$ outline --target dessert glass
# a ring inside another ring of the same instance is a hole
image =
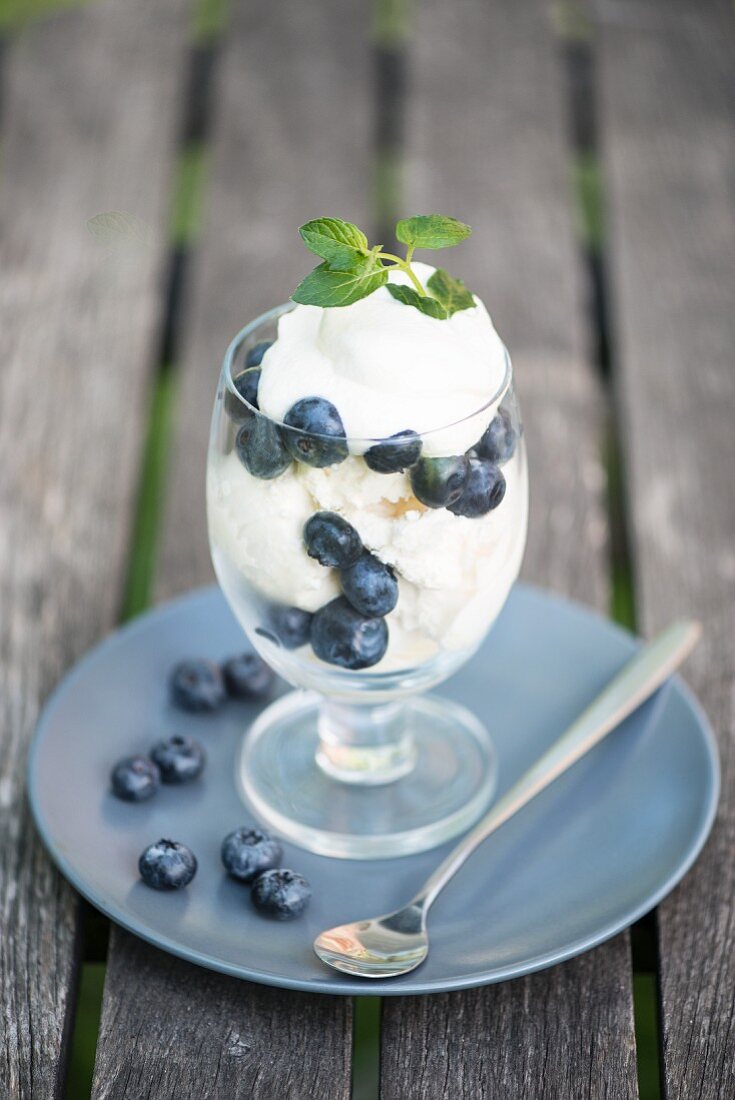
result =
[[[381,440],[346,440],[349,457],[323,469],[294,461],[277,476],[254,477],[239,458],[236,438],[245,421],[308,442],[315,437],[267,420],[235,387],[249,351],[262,342],[276,340],[278,317],[295,306],[290,302],[259,317],[238,334],[225,354],[214,406],[207,472],[208,527],[213,563],[222,591],[256,651],[296,689],[269,705],[245,734],[236,771],[241,794],[260,819],[296,844],[324,855],[361,859],[398,856],[434,847],[469,827],[489,805],[496,782],[496,758],[488,730],[467,708],[439,696],[422,694],[454,673],[476,651],[501,609],[520,568],[526,535],[527,471],[520,416],[508,353],[502,384],[481,409],[460,422],[422,434],[422,454],[426,457],[456,455],[459,438],[467,451],[500,413],[514,441],[511,453],[498,460],[507,487],[500,505],[474,519],[423,506],[413,495],[410,470],[385,474],[369,469],[362,455]],[[396,571],[399,603],[385,619],[389,638],[386,654],[370,668],[343,668],[316,657],[308,638],[310,615],[340,595],[340,575],[307,555],[302,536],[306,520],[317,511],[338,511],[356,528],[366,547]]]

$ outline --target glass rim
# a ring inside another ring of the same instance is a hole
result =
[[[264,417],[286,432],[334,442],[335,436],[325,436],[288,425],[281,421],[268,416],[261,410],[250,404],[234,386],[233,367],[236,355],[243,342],[261,326],[277,320],[284,314],[293,310],[298,304],[290,300],[262,313],[242,328],[231,340],[226,350],[222,366],[222,371],[227,389],[230,395],[255,415]],[[469,422],[488,410],[498,405],[513,383],[513,369],[510,355],[502,339],[505,367],[502,381],[490,398],[474,411],[446,424],[416,433],[422,440],[442,434]],[[348,444],[369,446],[384,442],[393,437],[361,437],[344,435]],[[239,372],[243,374],[248,370],[256,370],[260,367],[252,367]]]

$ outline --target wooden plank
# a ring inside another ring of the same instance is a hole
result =
[[[299,223],[323,212],[366,221],[370,145],[368,4],[354,5],[348,19],[339,0],[310,5],[293,0],[274,5],[265,0],[237,6],[223,49],[212,156],[212,176],[203,238],[197,252],[183,345],[185,349],[157,592],[160,597],[212,579],[205,524],[204,471],[209,420],[220,363],[227,342],[248,319],[287,298],[311,263],[296,233]],[[112,938],[94,1095],[104,1098],[141,1095],[178,1098],[195,1088],[199,1097],[336,1098],[350,1095],[352,1004],[347,998],[302,997],[202,973],[179,960],[162,960],[114,929]],[[192,989],[196,990],[195,1042],[184,1041],[191,1032]],[[236,1033],[249,1048],[245,1059],[230,1038]],[[176,1050],[176,1071],[168,1072],[169,1051]]]
[[[735,867],[732,860],[735,825],[735,769],[732,764],[735,700],[735,498],[731,485],[735,459],[735,371],[735,218],[732,183],[735,173],[735,87],[732,80],[735,16],[731,5],[708,0],[695,6],[654,4],[606,5],[598,32],[601,61],[601,101],[613,290],[616,305],[619,417],[626,469],[637,610],[642,630],[652,632],[681,612],[704,620],[704,640],[688,664],[686,675],[700,695],[719,736],[723,771],[723,789],[718,821],[703,855],[681,885],[658,910],[665,1094],[679,1098],[723,1098],[735,1096],[735,1005]]]
[[[513,4],[464,0],[452,6],[427,0],[416,23],[411,66],[415,81],[409,112],[409,208],[447,212],[466,220],[474,227],[474,238],[451,255],[452,267],[484,298],[513,357],[526,424],[531,478],[531,525],[524,576],[604,609],[608,602],[604,475],[601,466],[603,404],[599,385],[585,353],[578,258],[574,241],[569,157],[565,147],[564,86],[559,54],[544,3]],[[590,954],[543,973],[500,986],[440,997],[384,1000],[383,1011],[381,1094],[384,1098],[572,1097],[631,1097],[637,1095],[628,937],[621,936]]]
[[[147,390],[159,310],[157,290],[167,211],[170,136],[175,115],[186,4],[179,0],[101,0],[97,4],[38,23],[10,43],[4,58],[3,149],[0,214],[3,262],[0,275],[0,757],[0,1096],[11,1098],[60,1096],[73,1006],[80,929],[77,897],[42,852],[24,802],[25,749],[42,701],[68,665],[114,623],[120,601]],[[150,227],[147,246],[111,252],[94,241],[84,224],[92,215],[113,209],[132,211]]]
[[[349,1089],[350,1002],[346,999],[318,996],[254,985],[186,964],[115,928],[105,988],[105,1002],[93,1096],[98,1097],[158,1097],[235,1100],[302,1100],[307,1097],[348,1098]]]

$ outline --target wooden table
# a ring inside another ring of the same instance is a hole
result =
[[[243,322],[287,296],[309,264],[294,230],[311,215],[334,212],[385,232],[397,213],[438,210],[469,220],[476,232],[455,263],[488,304],[514,358],[530,448],[533,518],[525,570],[529,578],[631,620],[647,635],[681,611],[704,619],[706,637],[686,670],[720,737],[724,784],[718,823],[700,861],[640,933],[624,934],[577,960],[522,980],[463,993],[383,1001],[379,1077],[384,1100],[637,1096],[636,1027],[645,1028],[636,972],[654,968],[660,994],[661,1076],[666,1097],[729,1100],[735,1095],[735,778],[731,743],[735,710],[735,279],[734,11],[728,0],[601,0],[592,8],[530,0],[419,0],[408,10],[400,0],[232,0],[228,21],[217,21],[217,6],[178,0],[99,0],[66,8],[7,36],[2,56],[0,226],[0,1097],[61,1097],[80,970],[96,924],[42,851],[28,815],[23,789],[26,748],[41,704],[64,670],[126,613],[211,578],[204,528],[202,478],[209,409],[223,345]],[[281,992],[197,970],[111,928],[93,1088],[94,1098],[337,1098],[351,1094],[353,1005],[349,1000]],[[88,218],[125,210],[146,226],[143,241],[115,243],[121,219],[103,218],[89,234]]]

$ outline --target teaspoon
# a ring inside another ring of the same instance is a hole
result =
[[[612,680],[567,730],[517,781],[446,857],[408,904],[395,912],[335,927],[321,933],[314,942],[314,950],[321,960],[337,970],[361,977],[377,979],[402,975],[418,967],[428,955],[427,914],[436,897],[480,844],[598,743],[646,700],[676,669],[689,654],[702,633],[700,624],[691,620],[674,623],[638,653]]]

